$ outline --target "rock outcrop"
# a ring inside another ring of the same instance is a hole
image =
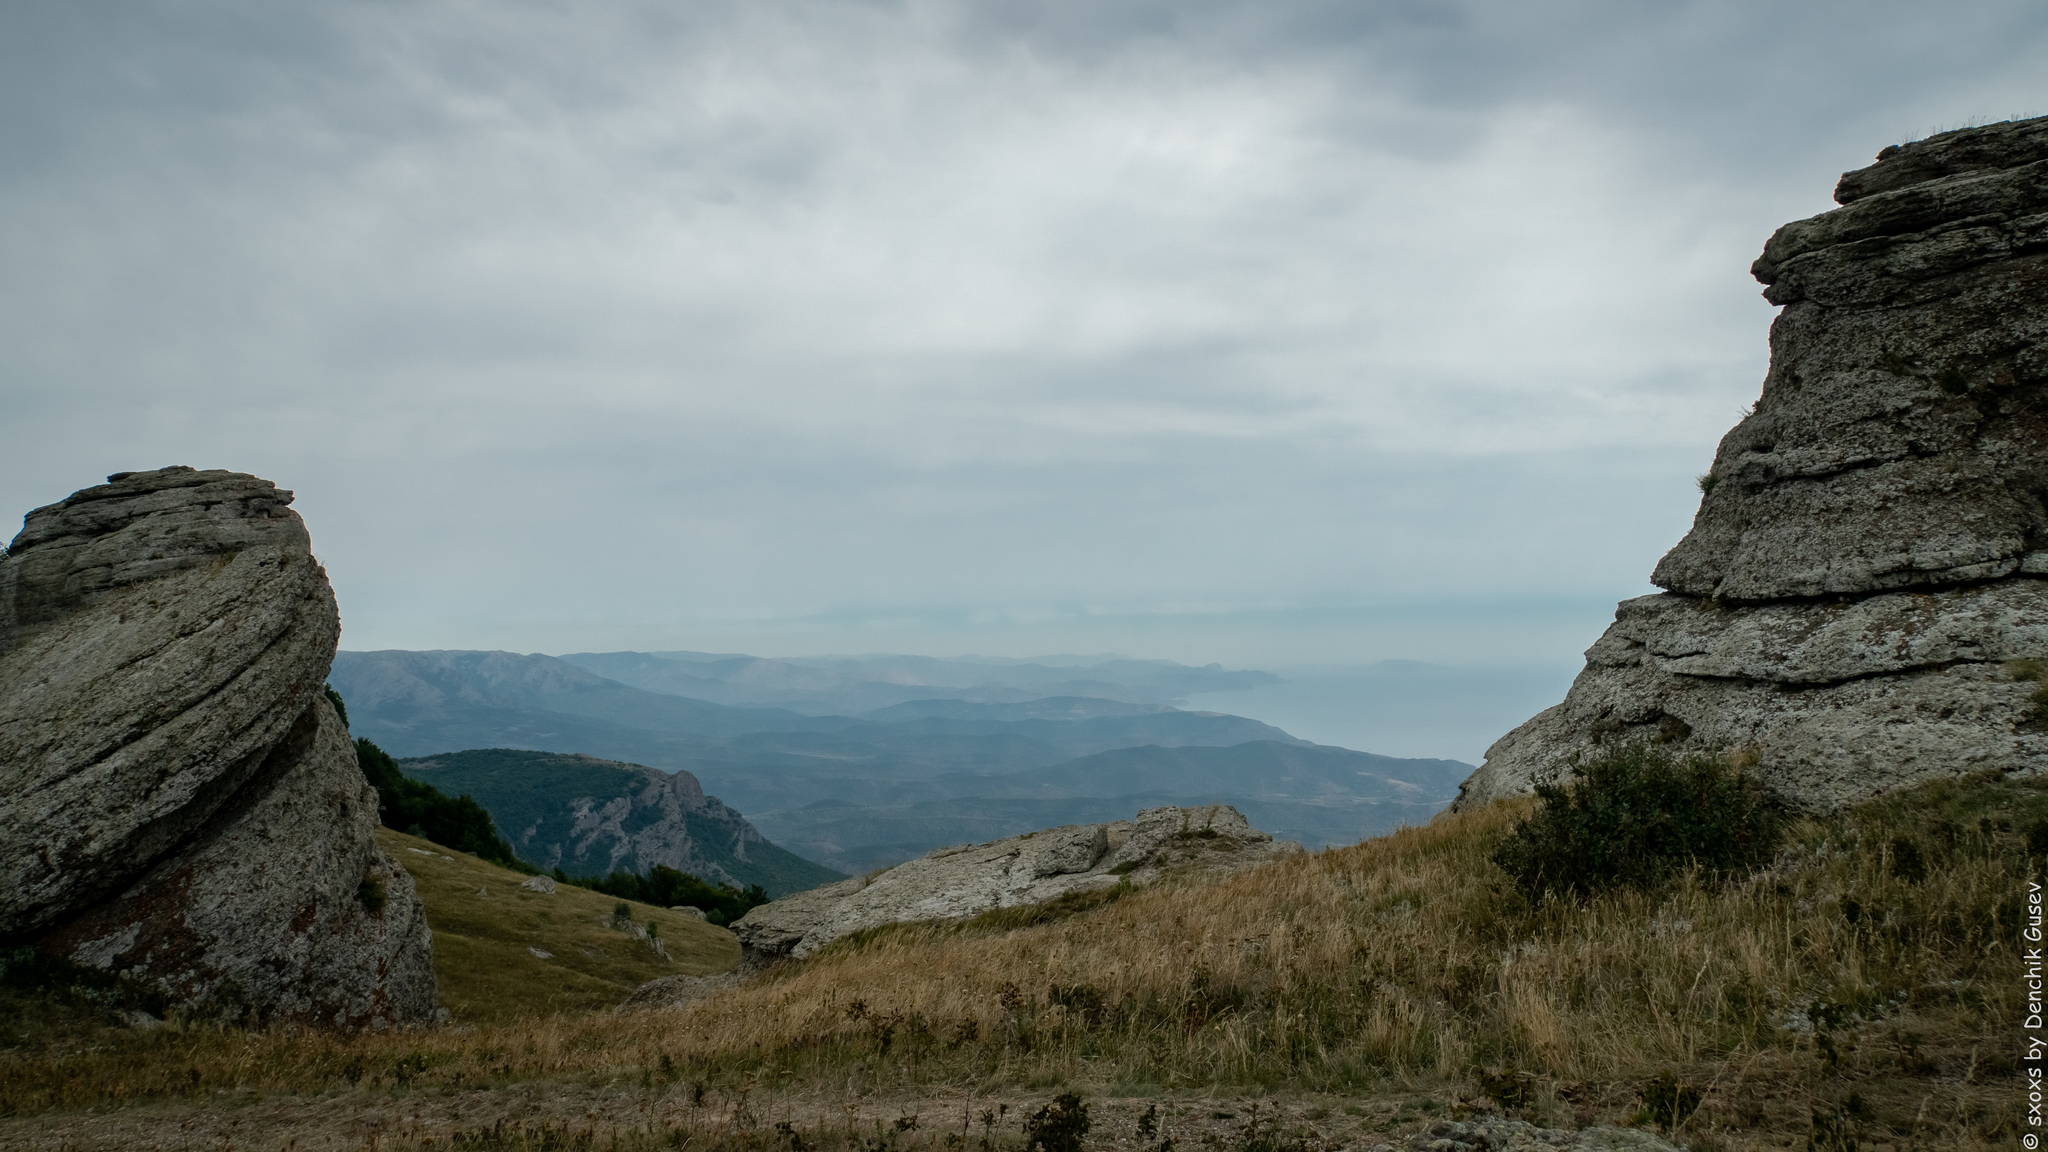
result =
[[[617,870],[642,872],[660,864],[717,883],[746,887],[757,883],[772,896],[801,891],[846,875],[797,856],[770,842],[740,813],[704,791],[695,775],[583,755],[489,748],[398,761],[401,771],[450,795],[468,794],[485,806],[520,858],[546,869],[561,868],[574,876],[604,875]]]
[[[334,596],[288,493],[252,475],[178,467],[116,476],[32,513],[0,559],[0,889],[0,939],[153,985],[184,1010],[202,1015],[353,1027],[430,1021],[437,1010],[428,931],[408,874],[376,846],[377,800],[359,770],[348,734],[321,691],[340,631]]]
[[[1691,532],[1657,565],[1652,581],[1668,591],[1624,602],[1565,700],[1501,738],[1462,790],[1460,806],[1528,790],[1532,779],[1605,740],[1638,738],[1754,753],[1761,777],[1795,805],[1822,811],[1930,779],[1988,770],[2039,774],[2048,763],[2048,669],[2032,662],[2048,658],[2048,117],[1951,132],[1882,151],[1876,164],[1841,177],[1835,210],[1779,228],[1752,269],[1782,311],[1771,329],[1771,364],[1755,409],[1721,440]]]
[[[1227,804],[1201,807],[1161,807],[1140,811],[1135,820],[1052,828],[977,845],[943,848],[869,877],[858,877],[755,907],[731,927],[743,947],[743,968],[758,968],[789,958],[802,959],[837,938],[882,924],[965,917],[996,909],[1040,903],[1068,894],[1154,880],[1167,871],[1188,868],[1235,871],[1303,850],[1293,842],[1276,842]]]

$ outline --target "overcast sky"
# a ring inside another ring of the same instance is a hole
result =
[[[1688,526],[1715,442],[1759,390],[1771,314],[1746,269],[1776,225],[1827,209],[1834,179],[1887,145],[1960,125],[2048,111],[2048,10],[2037,3],[1221,3],[379,2],[121,3],[5,0],[0,15],[0,506],[9,519],[116,472],[178,463],[250,471],[294,490],[341,599],[347,648],[702,649],[775,653],[1108,651],[1255,667],[1408,658],[1454,663],[1572,663]]]

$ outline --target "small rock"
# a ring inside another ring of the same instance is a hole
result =
[[[551,877],[540,875],[534,875],[523,882],[521,886],[523,889],[553,896],[557,891],[557,884]]]
[[[553,958],[553,954],[536,947],[529,946],[528,950],[530,954],[539,959],[544,960],[548,960]]]
[[[705,910],[690,906],[670,906],[669,910],[700,921],[706,920]]]
[[[716,994],[737,985],[738,977],[735,972],[699,977],[677,975],[658,978],[640,986],[615,1012],[623,1015],[646,1011],[677,1008]]]

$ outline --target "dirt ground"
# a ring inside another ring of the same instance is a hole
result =
[[[446,1093],[344,1092],[315,1097],[254,1098],[164,1104],[0,1119],[0,1149],[99,1150],[325,1150],[447,1148],[475,1142],[487,1147],[713,1147],[758,1142],[791,1147],[783,1122],[804,1140],[901,1150],[1022,1146],[1024,1120],[1054,1093],[984,1096],[944,1091],[913,1097],[860,1097],[711,1090],[698,1097],[687,1084],[658,1089],[622,1084],[557,1083]],[[1170,1138],[1178,1148],[1271,1146],[1270,1134],[1283,1134],[1288,1146],[1309,1149],[1363,1148],[1424,1128],[1466,1106],[1423,1095],[1375,1098],[1154,1096],[1120,1099],[1083,1092],[1092,1122],[1084,1144],[1090,1148],[1144,1148]],[[1152,1134],[1140,1134],[1146,1110],[1154,1108]],[[552,1138],[518,1139],[519,1132],[552,1132]],[[503,1142],[478,1140],[495,1129]]]

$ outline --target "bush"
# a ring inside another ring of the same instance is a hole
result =
[[[656,864],[644,875],[618,869],[603,877],[572,877],[556,868],[556,879],[621,899],[659,907],[691,906],[706,911],[706,921],[720,927],[738,920],[754,907],[769,902],[769,896],[759,884],[742,889],[731,885],[714,885],[700,878],[669,866]]]
[[[1714,876],[1737,875],[1769,861],[1782,835],[1784,814],[1765,788],[1743,772],[1714,757],[1696,756],[1681,761],[1664,748],[1636,743],[1578,764],[1573,781],[1540,780],[1534,788],[1542,807],[1512,831],[1491,857],[1532,898],[1549,892],[1578,897],[1617,887],[1652,888],[1688,866],[1696,865]]]
[[[1024,1125],[1027,1152],[1080,1152],[1083,1138],[1092,1126],[1087,1107],[1077,1094],[1068,1092],[1061,1094],[1027,1118]]]

